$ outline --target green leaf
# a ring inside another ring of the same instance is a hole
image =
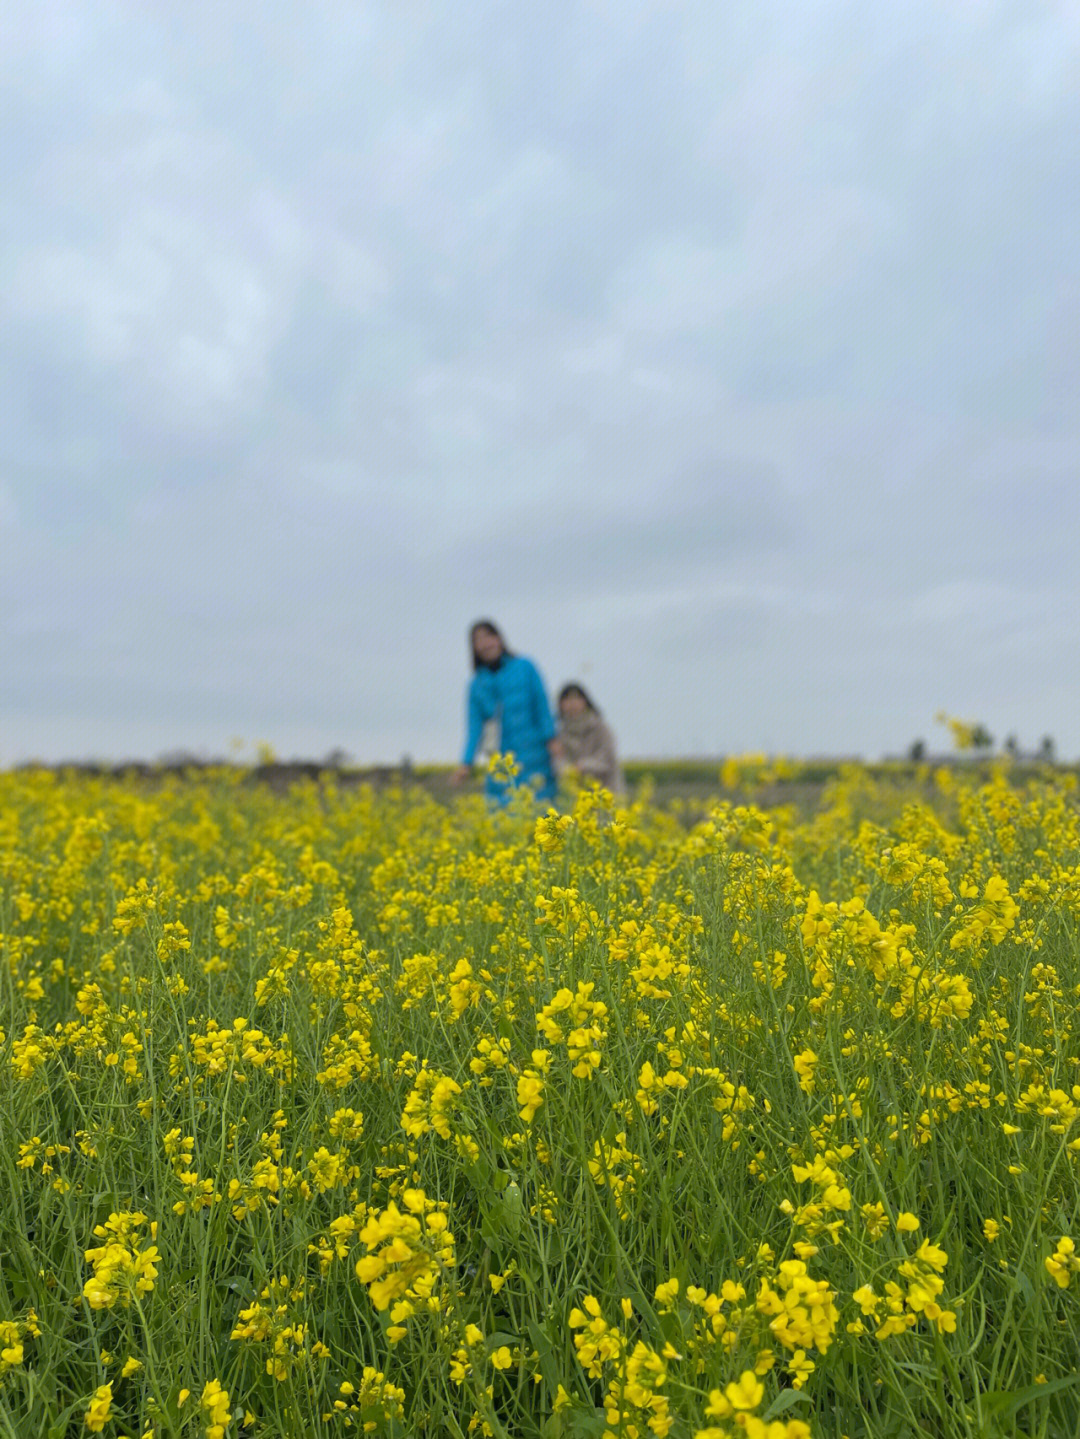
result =
[[[766,1411],[765,1420],[774,1419],[779,1415],[784,1415],[797,1404],[807,1404],[814,1403],[809,1394],[804,1394],[801,1389],[781,1389]]]
[[[1035,1291],[1031,1281],[1027,1274],[1022,1270],[1018,1270],[1015,1276],[1015,1280],[1017,1287],[1028,1305],[1032,1303],[1035,1297]]]
[[[599,1439],[608,1427],[606,1416],[603,1410],[595,1410],[591,1413],[580,1410],[563,1410],[564,1424],[562,1432],[564,1439]]]
[[[556,1390],[562,1376],[560,1367],[556,1358],[554,1345],[550,1337],[543,1327],[536,1320],[528,1320],[527,1331],[531,1342],[537,1353],[541,1372],[546,1383],[551,1390]],[[551,1417],[558,1418],[558,1414]]]
[[[485,1336],[485,1350],[489,1354],[503,1345],[510,1346],[517,1346],[520,1341],[520,1335],[501,1330],[497,1330]]]
[[[545,1236],[544,1245],[548,1266],[557,1264],[563,1257],[565,1250],[563,1239],[558,1230],[551,1229]]]
[[[812,1403],[810,1396],[800,1390],[792,1388],[785,1388],[779,1393],[764,1415],[765,1421],[769,1422],[801,1402],[807,1404]]]
[[[509,1235],[515,1238],[520,1231],[523,1215],[523,1203],[520,1189],[517,1183],[511,1180],[504,1190],[502,1204],[504,1227]]]
[[[1025,1405],[1047,1397],[1067,1387],[1080,1382],[1080,1372],[1041,1384],[1032,1384],[1020,1390],[1012,1391],[990,1391],[982,1396],[982,1404],[991,1417],[1002,1418],[1010,1416]]]

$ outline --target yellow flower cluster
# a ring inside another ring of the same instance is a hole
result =
[[[92,1433],[101,1433],[109,1420],[112,1409],[112,1383],[108,1382],[96,1389],[84,1414],[84,1423],[87,1430]]]
[[[296,1306],[304,1300],[306,1287],[303,1281],[292,1285],[287,1278],[278,1277],[262,1289],[259,1299],[240,1311],[230,1338],[254,1346],[265,1346],[264,1372],[278,1382],[284,1382],[295,1369],[315,1360],[323,1361],[329,1357],[329,1350],[320,1340],[309,1341],[305,1324],[296,1317]]]
[[[204,1431],[205,1439],[225,1439],[226,1432],[231,1422],[230,1396],[217,1379],[211,1379],[205,1384],[200,1399],[200,1405],[204,1418]]]
[[[803,1259],[792,1259],[779,1263],[774,1281],[763,1280],[757,1294],[755,1307],[769,1318],[768,1326],[772,1335],[786,1348],[794,1352],[814,1348],[824,1354],[830,1347],[839,1316],[835,1304],[835,1296],[826,1280],[812,1280]]]
[[[724,765],[724,795],[658,807],[644,795],[624,808],[594,789],[539,817],[524,793],[497,814],[469,798],[443,805],[423,790],[308,779],[279,794],[236,771],[119,780],[34,773],[0,775],[0,1104],[9,1166],[0,1201],[5,1247],[0,1312],[0,1420],[13,1431],[278,1438],[301,1432],[520,1434],[589,1433],[627,1439],[807,1439],[812,1433],[968,1436],[1001,1418],[1005,1391],[1017,1397],[1016,1423],[1053,1435],[1075,1429],[1076,1221],[1080,1211],[1080,806],[1070,773],[844,768],[823,782],[757,759]]]
[[[436,1288],[444,1273],[455,1265],[454,1238],[448,1227],[445,1205],[429,1200],[423,1190],[408,1187],[402,1194],[403,1211],[392,1200],[384,1210],[370,1216],[358,1235],[367,1252],[355,1265],[356,1277],[366,1285],[376,1310],[390,1310],[391,1326],[388,1333],[392,1340],[403,1337],[405,1322],[421,1309],[437,1311],[440,1306]]]
[[[140,1249],[137,1231],[148,1223],[145,1213],[111,1213],[103,1225],[94,1226],[94,1235],[104,1241],[101,1245],[85,1250],[85,1259],[92,1267],[93,1273],[83,1286],[83,1294],[92,1309],[108,1309],[118,1304],[125,1308],[153,1290],[158,1275],[157,1262],[160,1256],[156,1243]],[[150,1224],[150,1238],[156,1238],[157,1222]]]
[[[956,1316],[953,1311],[942,1308],[938,1301],[944,1288],[942,1273],[949,1259],[942,1249],[924,1240],[914,1255],[898,1264],[898,1272],[907,1282],[907,1289],[893,1281],[885,1283],[883,1296],[877,1295],[871,1286],[865,1285],[854,1291],[853,1296],[863,1315],[870,1318],[874,1326],[875,1338],[882,1341],[905,1332],[916,1325],[921,1317],[931,1320],[940,1332],[952,1333],[956,1328]],[[862,1333],[861,1321],[855,1321],[849,1328],[849,1332]],[[909,1228],[898,1222],[898,1228]]]
[[[39,1337],[41,1332],[33,1309],[27,1311],[22,1320],[0,1320],[0,1383],[8,1371],[23,1364],[25,1357],[25,1342],[27,1338]]]
[[[1060,1236],[1054,1252],[1045,1259],[1046,1270],[1059,1287],[1066,1288],[1070,1285],[1073,1275],[1080,1272],[1080,1256],[1077,1255],[1074,1241],[1069,1236]]]
[[[552,1047],[565,1044],[573,1075],[580,1079],[590,1079],[601,1062],[600,1047],[603,1041],[608,1008],[605,1002],[591,998],[596,986],[594,981],[580,982],[574,992],[563,986],[536,1016],[537,1028]]]
[[[383,1372],[369,1365],[363,1367],[359,1385],[343,1380],[331,1410],[323,1414],[323,1420],[341,1419],[346,1427],[358,1427],[365,1433],[376,1433],[403,1418],[405,1391],[388,1380]]]

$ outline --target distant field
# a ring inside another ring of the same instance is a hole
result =
[[[829,758],[794,760],[739,755],[719,758],[629,759],[622,765],[631,794],[648,793],[655,801],[748,798],[769,805],[796,801],[803,807],[820,803],[828,785],[854,778],[870,781],[881,790],[934,793],[934,776],[938,769],[964,776],[968,782],[984,782],[997,772],[1008,774],[1014,783],[1024,783],[1043,775],[1080,776],[1080,765],[1050,765],[1034,761],[942,756],[920,763],[901,761],[866,763],[856,759]],[[443,799],[455,796],[452,765],[395,765],[359,766],[310,760],[278,761],[252,765],[183,760],[169,763],[136,762],[114,765],[75,763],[48,767],[52,773],[158,783],[167,778],[202,778],[214,773],[285,791],[300,780],[321,781],[329,779],[345,790],[369,785],[378,791],[397,786],[418,786]],[[478,789],[481,777],[479,769],[472,785]]]
[[[591,791],[567,796],[564,814],[539,817],[526,803],[493,814],[477,794],[445,802],[447,772],[310,773],[286,767],[102,775],[24,771],[0,779],[0,1435],[280,1439],[350,1433],[532,1439],[901,1439],[1075,1438],[1080,1404],[1080,818],[1076,772],[993,767],[786,766],[749,760],[628,765],[636,800],[623,810]]]

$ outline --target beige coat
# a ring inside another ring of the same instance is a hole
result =
[[[600,715],[589,711],[584,715],[562,718],[558,736],[562,749],[561,770],[573,769],[584,779],[593,779],[616,796],[625,794],[625,783],[618,760],[614,736]]]

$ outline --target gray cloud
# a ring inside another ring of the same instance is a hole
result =
[[[362,757],[450,757],[458,746],[467,621],[493,612],[554,683],[584,668],[630,753],[759,748],[877,752],[905,747],[942,706],[1080,753],[1076,592],[1080,251],[1080,23],[1074,5],[916,4],[899,13],[843,3],[720,12],[709,2],[566,0],[543,11],[498,4],[260,5],[78,6],[57,1],[0,17],[0,253],[8,281],[0,307],[0,656],[6,677],[0,764],[31,754],[223,749],[235,732],[316,753],[340,744]]]

